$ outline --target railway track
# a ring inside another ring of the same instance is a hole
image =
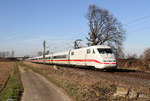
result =
[[[150,80],[150,73],[148,73],[140,71],[131,70],[123,69],[117,69],[115,70],[103,72],[104,71],[97,71],[99,72],[109,74],[121,76],[132,77],[130,78],[144,79]]]
[[[143,72],[137,71],[133,72],[114,72],[113,74],[121,76],[125,76],[139,79],[143,79],[150,80],[150,73]]]
[[[150,80],[150,73],[144,72],[145,71],[140,71],[125,69],[121,69],[107,70],[103,70],[95,69],[91,68],[93,69],[87,68],[89,69],[85,68],[83,68],[77,67],[79,68],[69,67],[70,68],[79,70],[84,71],[92,72],[97,74],[102,73],[108,75],[108,74],[120,76],[134,78],[139,79],[143,79]],[[65,66],[60,66],[63,67],[65,68]]]

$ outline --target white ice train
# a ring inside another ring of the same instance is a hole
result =
[[[82,66],[87,67],[85,66],[90,66],[100,69],[113,69],[117,68],[117,64],[115,56],[112,51],[110,47],[109,46],[101,45],[95,45],[97,46],[92,46],[84,48],[74,49],[70,50],[66,52],[55,53],[51,54],[45,56],[45,59],[43,59],[43,56],[35,57],[29,59],[30,61],[38,63],[44,63],[44,62],[48,64],[54,64],[69,65],[73,65]]]

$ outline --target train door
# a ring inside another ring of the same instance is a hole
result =
[[[89,48],[90,49],[86,49],[85,54],[85,65],[88,66],[90,65],[90,61],[89,61],[91,58],[91,54],[90,56],[91,52],[91,49]]]
[[[53,54],[52,52],[51,60],[51,64],[53,64]]]
[[[90,49],[86,49],[86,54],[85,52],[86,56],[85,57],[87,67],[88,66],[93,66],[94,62],[95,51],[94,48],[88,48]]]
[[[87,50],[86,48],[84,52],[85,56],[85,60],[84,58],[85,62],[85,66],[87,66],[88,62],[87,64],[88,53],[87,55]]]
[[[85,52],[86,54],[86,49],[78,49],[77,55],[77,59],[79,59],[79,62],[77,62],[79,66],[80,65],[85,66],[86,64],[86,56]]]
[[[70,62],[71,50],[69,50],[68,55],[67,59],[68,57],[68,64],[70,64]]]

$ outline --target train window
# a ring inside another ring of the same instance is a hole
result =
[[[52,57],[55,59],[62,58],[66,58],[68,56],[66,55],[59,55]]]
[[[101,49],[99,48],[98,50],[100,54],[112,54],[112,50],[110,49]]]
[[[90,49],[87,49],[87,54],[90,54],[91,53]]]
[[[93,50],[93,54],[95,54],[94,48]]]
[[[74,55],[74,52],[71,52],[71,55]]]

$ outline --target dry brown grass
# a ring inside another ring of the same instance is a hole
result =
[[[56,82],[62,87],[78,101],[101,101],[99,100],[105,101],[109,101],[113,100],[113,93],[115,92],[116,86],[111,84],[107,83],[104,85],[102,81],[94,76],[91,75],[86,73],[79,70],[73,70],[70,68],[61,68],[57,69],[57,70],[53,68],[53,67],[49,65],[35,64],[28,62],[24,63],[37,69],[41,72],[46,75],[50,78],[55,79],[55,83]]]
[[[10,73],[11,75],[11,70],[12,68],[15,63],[16,62],[0,62],[0,91],[1,91],[9,77]]]
[[[140,94],[149,94],[149,82],[146,80],[145,79],[142,83],[139,79],[134,79],[127,76],[124,77],[116,75],[112,75],[115,73],[107,73],[94,71],[88,70],[76,69],[64,67],[57,66],[58,69],[54,68],[53,67],[52,65],[48,65],[38,64],[27,62],[25,62],[21,65],[23,65],[26,67],[28,67],[36,72],[37,72],[43,75],[48,79],[53,82],[57,85],[65,89],[71,96],[78,101],[122,101],[126,101],[130,100],[127,98],[124,100],[124,98],[123,97],[118,99],[113,99],[113,96],[116,91],[116,89],[119,85],[119,87],[124,87],[129,90],[131,90],[131,89],[138,92]],[[133,60],[132,63],[134,63]]]
[[[147,63],[145,62],[141,59],[120,59],[119,61],[118,59],[118,64],[119,68],[128,69],[132,69],[142,71],[150,71],[150,64],[148,61]]]

